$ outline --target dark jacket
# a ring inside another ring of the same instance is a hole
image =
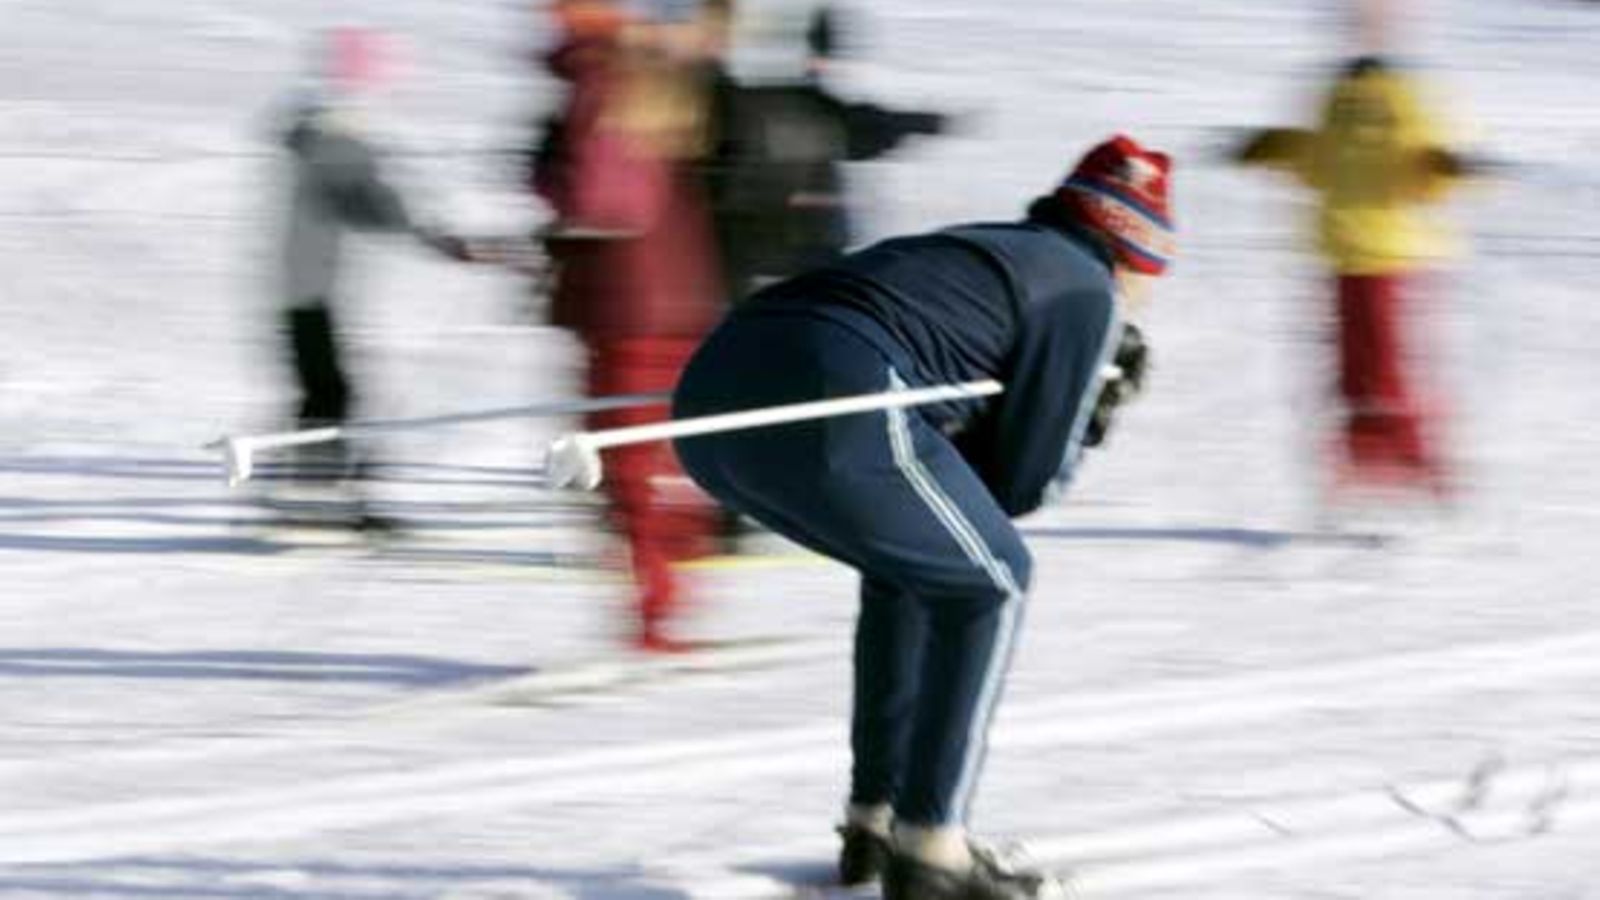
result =
[[[1009,515],[1031,513],[1070,479],[1106,364],[1120,330],[1109,258],[1096,243],[1068,228],[1024,222],[971,225],[879,243],[821,268],[757,292],[735,315],[800,315],[820,317],[848,326],[877,347],[913,387],[997,378],[1006,388],[999,397],[923,408],[923,414],[951,437]]]
[[[892,110],[874,104],[846,102],[812,81],[754,85],[739,84],[719,68],[707,72],[710,82],[712,151],[702,165],[728,288],[736,300],[758,285],[838,258],[852,242],[851,218],[841,162],[875,159],[890,152],[911,135],[939,133],[944,127],[944,117],[932,113]]]

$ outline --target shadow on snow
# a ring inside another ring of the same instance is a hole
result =
[[[479,664],[426,656],[381,654],[352,654],[233,650],[162,652],[53,647],[36,648],[0,647],[0,676],[11,678],[125,678],[191,680],[235,680],[356,683],[416,687],[438,686],[465,681],[524,675],[531,671],[525,667]]]
[[[1377,549],[1386,546],[1392,539],[1384,535],[1368,532],[1325,532],[1233,527],[1106,527],[1084,526],[1023,527],[1020,532],[1029,539],[1134,542],[1160,542],[1217,544],[1265,550],[1277,549],[1293,545],[1369,548]]]
[[[611,869],[560,869],[521,865],[377,863],[318,861],[255,862],[218,859],[179,857],[112,860],[91,864],[29,866],[27,874],[0,875],[0,893],[29,891],[74,896],[110,896],[180,900],[380,900],[427,900],[464,891],[486,898],[523,897],[536,887],[541,895],[555,889],[578,900],[685,900],[685,892],[654,884],[634,866]],[[293,881],[316,881],[295,887]],[[342,879],[360,884],[338,885]],[[273,878],[289,883],[271,884]]]

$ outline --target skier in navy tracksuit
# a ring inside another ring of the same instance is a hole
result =
[[[847,884],[883,877],[886,900],[1033,897],[1043,881],[968,852],[964,823],[1029,587],[1031,558],[1010,519],[1034,511],[1069,479],[1085,438],[1099,439],[1112,401],[1127,394],[1101,377],[1121,346],[1139,348],[1127,367],[1142,369],[1142,346],[1120,322],[1114,298],[1119,275],[1160,273],[1171,250],[1166,205],[1168,159],[1120,136],[1094,149],[1056,191],[1035,201],[1022,222],[973,225],[890,240],[759,292],[737,309],[697,352],[679,384],[673,414],[686,417],[836,396],[993,378],[1006,386],[1000,396],[683,439],[676,446],[688,473],[714,497],[793,539],[859,570],[863,576],[855,655],[854,762],[840,873]]]

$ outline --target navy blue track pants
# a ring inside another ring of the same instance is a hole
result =
[[[855,648],[852,803],[892,803],[899,822],[926,826],[964,823],[984,755],[986,735],[1010,663],[1030,575],[1031,558],[1011,522],[949,440],[912,407],[683,439],[676,448],[689,475],[721,502],[807,547],[855,568],[863,576]],[[679,418],[890,389],[903,384],[888,357],[847,327],[808,316],[745,316],[728,319],[701,347],[680,381],[673,414]]]

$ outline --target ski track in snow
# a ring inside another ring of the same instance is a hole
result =
[[[268,841],[442,815],[473,814],[639,790],[665,782],[679,790],[843,764],[834,723],[726,738],[664,743],[564,758],[479,763],[206,797],[146,801],[0,819],[0,862],[35,863],[130,856],[237,841]],[[1484,688],[1529,688],[1589,679],[1600,667],[1600,632],[1541,640],[1456,648],[1097,695],[1011,705],[991,741],[997,750],[1151,740],[1199,731],[1269,725],[1290,713],[1412,704],[1433,697]],[[1262,837],[1294,827],[1277,823],[1311,819],[1319,833],[1326,824],[1360,826],[1373,801],[1364,795],[1354,800],[1349,824],[1344,800],[1221,816],[1195,823],[1146,829],[1201,843],[1245,831]],[[1335,844],[1341,853],[1382,853],[1382,847],[1403,848],[1437,830],[1405,822],[1367,837],[1343,836]],[[1045,859],[1093,858],[1105,845],[1141,847],[1139,837],[1039,839],[1033,849]],[[1566,765],[1569,792],[1591,792],[1600,778],[1600,758]],[[1600,810],[1600,794],[1565,801],[1563,822],[1589,823]],[[1407,788],[1426,804],[1453,786],[1448,781]],[[1250,859],[1263,865],[1311,851],[1278,849]],[[1141,885],[1145,875],[1110,875],[1110,884],[1126,877]],[[1193,865],[1243,865],[1237,861]],[[1142,871],[1142,862],[1124,865]]]

